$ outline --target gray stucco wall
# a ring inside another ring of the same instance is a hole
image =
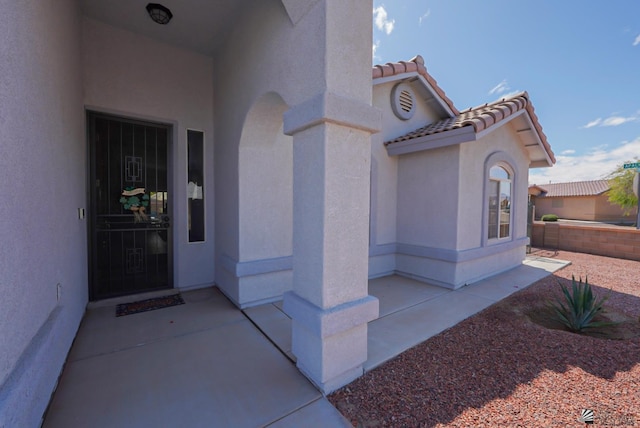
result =
[[[441,119],[433,106],[426,103],[424,99],[425,88],[419,79],[408,84],[414,89],[417,98],[413,117],[407,120],[400,119],[393,113],[391,99],[391,91],[399,82],[395,80],[373,86],[373,105],[382,112],[382,128],[380,132],[372,136],[372,150],[371,229],[371,247],[397,242],[396,228],[399,223],[397,215],[405,216],[402,222],[406,221],[406,216],[410,214],[400,212],[398,202],[399,190],[405,186],[413,186],[414,184],[404,182],[399,184],[398,165],[407,162],[403,156],[390,156],[382,143]],[[440,177],[433,176],[429,184],[440,183]],[[424,190],[429,193],[429,188]],[[403,180],[407,178],[403,174]]]
[[[365,78],[355,84],[345,77],[355,73],[370,74],[370,58],[370,53],[352,47],[362,45],[365,38],[370,36],[367,31],[354,32],[352,39],[330,40],[324,42],[323,37],[340,37],[341,32],[326,34],[323,21],[328,8],[344,8],[339,2],[304,2],[306,13],[299,16],[294,25],[280,1],[257,2],[238,21],[216,60],[214,85],[216,97],[215,117],[216,129],[215,133],[216,215],[216,282],[227,295],[239,305],[251,304],[277,296],[283,292],[281,284],[290,282],[291,259],[285,255],[286,242],[277,242],[272,251],[251,247],[260,244],[260,240],[253,242],[251,236],[257,234],[256,225],[266,225],[268,218],[256,219],[256,214],[271,203],[269,193],[273,191],[276,177],[265,175],[260,188],[248,189],[250,178],[242,172],[252,170],[251,162],[256,160],[256,156],[246,156],[249,150],[258,150],[261,144],[274,144],[273,136],[268,136],[264,142],[248,141],[244,139],[253,125],[249,112],[255,112],[254,107],[268,98],[279,98],[283,102],[273,108],[280,111],[283,105],[287,110],[330,88],[332,92],[348,97],[365,93],[370,95],[364,102],[370,103],[371,81]],[[363,13],[357,7],[335,20],[335,26],[348,26],[357,21],[348,15]],[[330,59],[318,48],[319,43],[339,45],[343,51],[332,50]],[[273,168],[291,168],[289,161],[276,164]],[[291,229],[277,239],[288,239]],[[258,274],[244,276],[243,272],[263,272]],[[289,193],[287,181],[282,192]],[[275,144],[289,144],[285,139]],[[281,113],[277,120],[282,121]]]
[[[414,118],[406,122],[397,119],[389,107],[390,89],[396,82],[388,82],[374,87],[374,104],[383,111],[384,130],[372,138],[372,183],[369,275],[375,277],[394,272],[444,286],[455,288],[514,267],[521,263],[525,255],[526,235],[528,156],[511,125],[506,123],[475,141],[398,156],[388,156],[381,142],[396,137],[434,120],[436,112],[419,102]],[[514,171],[511,238],[499,241],[487,241],[486,194],[487,172],[493,159],[499,159],[508,163]]]
[[[79,219],[78,208],[86,208],[85,160],[86,156],[80,66],[80,31],[77,4],[73,0],[4,2],[0,20],[0,153],[0,239],[0,345],[0,427],[23,427],[38,426],[82,316],[87,299],[86,221]]]
[[[403,156],[390,156],[383,143],[435,121],[441,119],[433,106],[425,102],[425,89],[421,81],[415,80],[409,84],[418,95],[414,115],[406,121],[397,117],[392,110],[391,95],[392,90],[400,81],[394,80],[384,83],[373,83],[373,105],[382,112],[382,130],[372,136],[371,194],[370,225],[370,241],[369,276],[376,277],[394,273],[396,265],[396,252],[399,234],[404,238],[411,234],[414,227],[424,226],[427,206],[431,203],[420,198],[420,206],[408,211],[400,209],[412,204],[411,198],[416,195],[406,192],[405,186],[412,188],[419,186],[418,177],[410,177],[405,165],[416,162],[415,158],[410,160]],[[434,176],[423,183],[429,182],[429,185],[439,186],[444,177]],[[423,175],[429,174],[427,163],[424,170],[416,172]],[[423,186],[425,196],[431,190]],[[425,154],[421,159],[430,156]]]
[[[397,216],[398,242],[405,244],[426,246],[434,248],[451,249],[456,249],[456,241],[460,220],[457,215],[458,211],[460,183],[459,182],[460,146],[457,145],[400,156],[399,160],[398,199]]]

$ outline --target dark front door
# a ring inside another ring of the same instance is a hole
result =
[[[171,252],[171,216],[168,187],[169,177],[168,164],[169,126],[124,119],[95,113],[89,113],[88,120],[91,179],[90,230],[91,261],[90,272],[90,299],[94,300],[172,287]]]

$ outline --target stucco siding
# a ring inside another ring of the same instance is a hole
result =
[[[286,220],[293,217],[290,210],[293,198],[290,179],[279,173],[292,170],[290,140],[282,136],[270,135],[263,141],[254,137],[245,147],[245,133],[255,125],[250,112],[267,97],[278,96],[286,111],[328,92],[371,105],[371,82],[367,79],[346,79],[345,76],[370,75],[370,59],[364,51],[352,48],[369,43],[366,32],[352,26],[367,9],[364,3],[346,8],[339,2],[316,2],[298,22],[292,23],[283,6],[277,2],[258,2],[240,18],[216,59],[214,84],[216,95],[215,119],[216,127],[216,246],[218,262],[223,256],[237,264],[252,260],[258,263],[273,257],[292,256],[287,253],[293,232],[293,220],[287,228]],[[273,281],[277,276],[264,272],[262,278],[243,279],[235,274],[233,265],[232,270],[216,274],[216,283],[240,306],[253,304],[250,293],[237,288],[255,288],[257,283],[272,290],[272,298],[281,295],[283,286]],[[264,168],[280,169],[258,177],[246,174],[258,160],[257,152],[276,142],[281,151],[261,160]],[[326,18],[339,30],[326,33],[323,29]],[[283,110],[268,119],[281,126]],[[275,229],[262,235],[260,226],[271,227]],[[335,47],[318,51],[318,43]],[[259,218],[261,210],[276,208]],[[256,297],[265,298],[266,293],[263,289]],[[275,237],[273,242],[267,242],[269,236]],[[320,163],[326,154],[316,158]],[[229,72],[229,64],[233,64],[233,72]],[[265,165],[268,160],[277,163]]]
[[[636,221],[636,215],[637,211],[634,207],[626,216],[621,207],[610,202],[609,202],[607,193],[606,194],[596,196],[595,205],[595,220],[600,221],[623,222],[632,223]]]
[[[172,211],[172,230],[174,242],[174,286],[181,288],[191,288],[213,284],[215,275],[214,250],[214,233],[213,108],[213,62],[212,58],[171,46],[85,17],[83,21],[82,43],[84,99],[85,108],[129,117],[152,120],[173,125],[172,145],[170,149],[172,174],[169,195]],[[204,130],[205,140],[205,181],[204,185],[205,213],[205,242],[188,243],[187,208],[186,134],[188,129]]]
[[[373,105],[382,111],[382,129],[378,134],[384,141],[388,141],[442,119],[434,109],[434,108],[424,101],[426,90],[421,82],[416,80],[410,83],[406,82],[413,90],[415,95],[415,110],[413,116],[407,120],[402,120],[395,115],[392,109],[392,105],[391,94],[394,87],[402,81],[396,80],[373,86]]]
[[[372,138],[371,193],[370,236],[370,246],[381,245],[396,242],[398,169],[398,157],[392,157],[388,155],[383,143],[382,137],[376,133]]]
[[[548,214],[554,214],[561,218],[580,220],[595,220],[596,216],[596,202],[595,197],[587,196],[582,197],[569,197],[547,198],[535,198],[536,212],[536,217],[539,218],[543,215]]]
[[[536,208],[536,218],[540,219],[542,215],[549,214],[554,214],[561,218],[577,220],[613,222],[635,222],[635,212],[625,216],[622,210],[619,206],[610,203],[606,194],[601,195],[589,196],[557,197],[542,198],[533,197]]]
[[[424,90],[419,82],[414,81],[411,86],[417,95],[414,116],[407,120],[403,120],[397,117],[392,110],[391,95],[392,90],[399,81],[393,81],[373,86],[373,105],[382,112],[382,131],[372,136],[372,164],[371,213],[370,219],[371,225],[370,246],[382,245],[396,242],[397,237],[396,233],[398,200],[398,156],[389,156],[383,142],[387,141],[440,119],[432,107],[426,103],[421,95]]]
[[[271,257],[292,256],[292,202],[292,188],[293,164],[291,140],[282,133],[282,116],[292,103],[300,101],[302,82],[298,73],[289,71],[288,53],[296,50],[295,37],[305,38],[296,27],[292,27],[285,10],[275,2],[260,2],[239,20],[228,42],[221,50],[215,71],[214,85],[216,93],[215,121],[218,125],[216,129],[216,154],[215,171],[217,182],[216,242],[217,260],[224,257],[236,264],[245,261],[257,261]],[[230,265],[225,271],[216,273],[216,283],[239,306],[250,305],[269,297],[276,297],[291,288],[291,276],[287,274],[285,285],[273,281],[279,276],[264,272],[261,278],[243,278],[236,273],[235,266]],[[270,232],[278,234],[276,242],[263,246],[259,226],[272,222],[277,222]],[[270,165],[259,155],[270,148],[277,149],[267,158],[277,164]],[[268,177],[255,175],[257,168],[273,168]],[[276,130],[261,137],[261,123]],[[260,218],[261,209],[276,208]],[[264,109],[261,105],[275,99],[271,108]],[[234,64],[234,72],[230,74],[228,64]],[[258,290],[258,284],[268,289]],[[288,225],[281,220],[291,219]]]
[[[284,135],[282,127],[282,114],[288,109],[281,98],[274,94],[267,94],[256,103],[249,114],[245,123],[240,143],[239,176],[240,183],[239,196],[240,212],[239,233],[239,262],[292,256],[293,210],[293,154],[292,137]]]
[[[443,252],[439,254],[435,251],[428,256],[419,256],[408,254],[398,254],[396,258],[397,271],[400,275],[410,277],[431,284],[453,289],[462,287],[516,267],[521,263],[525,255],[524,244],[515,246],[510,245],[498,252],[490,251],[473,251],[474,254],[467,258],[465,252],[459,252],[451,253]]]
[[[397,233],[399,243],[424,246],[435,248],[456,249],[457,224],[459,177],[458,170],[460,163],[460,146],[458,145],[407,155],[399,156],[398,178]]]
[[[0,214],[4,220],[0,226],[0,234],[3,244],[0,248],[0,336],[0,427],[27,427],[39,425],[83,313],[87,300],[87,278],[86,221],[79,219],[78,209],[86,207],[85,162],[86,158],[80,65],[80,26],[76,2],[68,0],[27,2],[4,2],[0,22],[4,37],[0,41],[0,75],[3,83],[0,87],[0,195]]]
[[[448,147],[399,156],[398,167],[397,241],[396,272],[447,287],[456,288],[519,265],[524,258],[526,245],[527,187],[529,159],[511,125],[506,124],[474,141]],[[507,238],[496,242],[487,239],[486,189],[490,167],[497,161],[507,164],[512,173],[511,235]],[[369,271],[374,275],[382,273],[382,266]]]
[[[484,257],[480,256],[471,260],[456,264],[456,274],[454,282],[454,287],[468,285],[509,270],[521,265],[526,255],[525,250],[525,241],[519,245],[514,247],[504,248],[504,250],[496,253],[487,252]]]

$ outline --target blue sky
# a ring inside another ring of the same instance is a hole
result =
[[[530,169],[530,184],[601,179],[619,164],[640,157],[640,0],[597,1],[557,0],[389,0],[385,2],[374,0],[373,19],[373,64],[407,60],[418,54],[423,56],[428,70],[459,110],[493,101],[515,92],[528,91],[539,120],[557,158],[555,167]]]

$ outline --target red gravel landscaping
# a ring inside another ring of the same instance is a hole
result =
[[[592,409],[596,426],[640,426],[640,262],[562,251],[533,250],[538,255],[572,261],[571,265],[519,292],[400,355],[327,397],[357,427],[511,426],[534,427],[585,425],[578,421],[583,409]],[[572,275],[588,279],[596,296],[611,295],[605,306],[605,317],[620,322],[616,327],[601,331],[596,337],[571,333],[542,322],[546,302],[560,293],[559,281],[569,284]],[[418,324],[406,328],[421,328]]]

